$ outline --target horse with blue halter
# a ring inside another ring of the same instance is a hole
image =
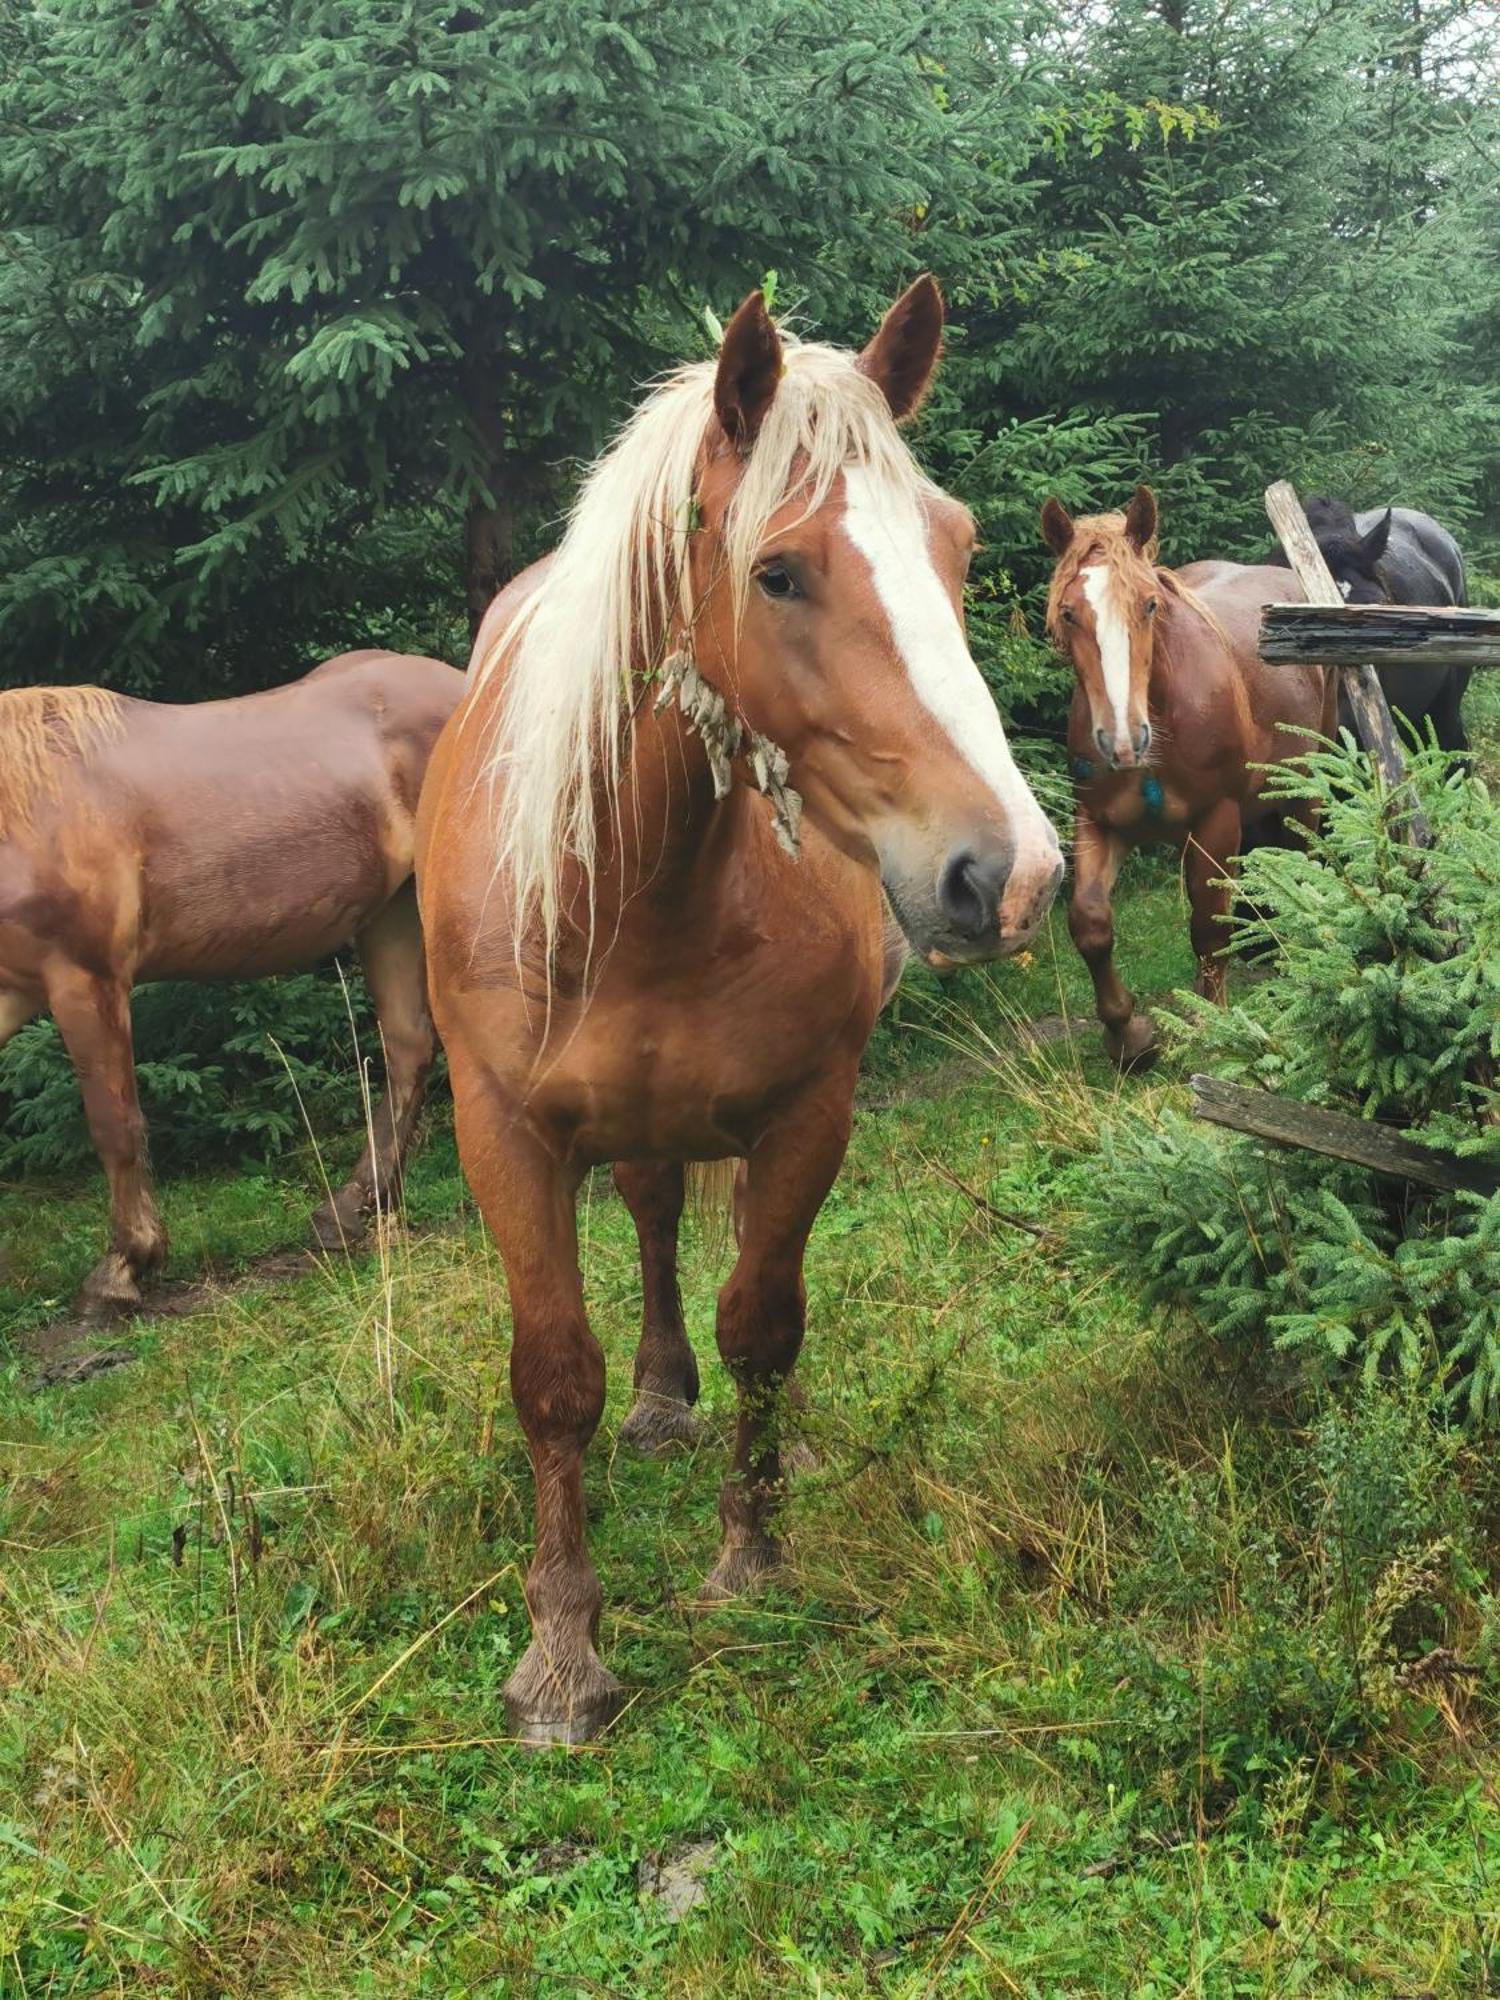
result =
[[[462,694],[462,675],[437,660],[370,651],[333,658],[293,683],[259,694],[182,706],[132,699],[98,687],[34,687],[0,693],[0,1046],[34,1015],[51,1012],[78,1078],[91,1137],[112,1196],[109,1247],[83,1285],[79,1307],[94,1319],[139,1307],[142,1282],[164,1262],[168,1242],[154,1199],[134,1069],[130,1012],[132,985],[157,979],[248,979],[311,967],[331,951],[355,944],[374,1000],[387,1063],[388,1089],[353,1175],[314,1215],[317,1241],[335,1248],[357,1233],[372,1206],[391,1190],[418,1113],[433,1044],[411,873],[416,805],[432,744]]]
[[[602,1592],[586,1552],[581,1459],[605,1406],[604,1356],[588,1325],[579,1268],[574,1200],[591,1167],[611,1162],[640,1237],[645,1317],[628,1434],[650,1442],[681,1422],[697,1392],[697,1367],[684,1331],[674,1262],[686,1162],[742,1161],[737,1260],[718,1300],[717,1343],[739,1391],[734,1460],[720,1496],[722,1547],[703,1592],[713,1598],[747,1589],[777,1561],[783,1392],[804,1336],[803,1250],[846,1150],[858,1064],[883,994],[885,898],[915,949],[937,964],[988,959],[1024,946],[1050,903],[1063,869],[1056,837],[1018,771],[964,635],[961,592],[975,534],[968,511],[922,476],[897,426],[919,406],[939,353],[943,313],[937,286],[922,278],[896,303],[860,354],[790,339],[752,292],[728,324],[717,359],[681,369],[650,395],[587,478],[559,550],[501,594],[476,639],[468,696],[439,743],[420,813],[418,878],[435,1018],[449,1058],[461,1162],[505,1265],[512,1312],[511,1387],[536,1476],[536,1545],[525,1587],[534,1638],[505,1689],[511,1725],[529,1741],[583,1740],[609,1719],[620,1689],[596,1651]]]
[[[1266,769],[1304,753],[1335,724],[1334,677],[1321,668],[1268,668],[1258,657],[1260,610],[1266,602],[1302,601],[1302,589],[1288,570],[1204,561],[1173,571],[1157,563],[1157,505],[1149,488],[1140,486],[1124,513],[1072,519],[1055,498],[1042,509],[1042,533],[1056,560],[1047,607],[1047,631],[1076,674],[1068,727],[1075,805],[1074,868],[1068,915],[1072,937],[1090,970],[1108,1053],[1121,1068],[1145,1067],[1155,1056],[1155,1032],[1114,968],[1112,890],[1127,850],[1166,841],[1182,854],[1198,993],[1222,1001],[1230,875],[1248,832],[1283,811],[1265,798]]]

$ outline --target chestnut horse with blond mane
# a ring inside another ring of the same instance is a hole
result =
[[[1267,602],[1302,601],[1302,589],[1286,569],[1201,561],[1176,571],[1157,566],[1157,505],[1149,488],[1140,486],[1125,513],[1072,519],[1054,498],[1042,510],[1042,533],[1057,559],[1048,601],[1046,629],[1077,675],[1067,733],[1075,802],[1074,868],[1069,909],[1069,930],[1092,975],[1107,1050],[1120,1067],[1145,1067],[1154,1057],[1155,1035],[1113,966],[1112,889],[1128,848],[1168,842],[1182,853],[1199,994],[1223,1002],[1230,876],[1246,830],[1285,813],[1265,797],[1266,769],[1304,754],[1336,725],[1335,677],[1320,667],[1270,668],[1258,656],[1259,616]]]
[[[939,354],[942,298],[927,277],[901,297],[860,355],[788,338],[752,292],[727,326],[717,361],[685,367],[651,394],[588,477],[559,550],[504,591],[478,634],[466,701],[440,741],[419,816],[418,880],[436,1021],[450,1061],[460,1158],[506,1268],[512,1312],[511,1385],[536,1474],[536,1546],[525,1588],[534,1638],[505,1689],[511,1726],[530,1742],[584,1740],[613,1714],[620,1689],[595,1650],[602,1594],[586,1551],[581,1459],[605,1406],[604,1356],[587,1323],[578,1260],[574,1197],[589,1168],[611,1161],[640,1237],[645,1314],[628,1435],[648,1443],[683,1425],[698,1384],[678,1297],[675,1256],[686,1162],[743,1159],[736,1264],[718,1299],[717,1344],[738,1388],[734,1462],[721,1492],[722,1547],[704,1593],[738,1593],[776,1562],[782,1394],[804,1335],[804,1246],[847,1147],[857,1067],[883,992],[883,890],[914,948],[936,962],[989,959],[1025,944],[1051,900],[1063,868],[1055,835],[1018,772],[963,633],[961,592],[974,534],[968,512],[922,476],[896,425],[918,407]]]
[[[138,1307],[142,1280],[162,1263],[168,1246],[150,1180],[132,1053],[130,994],[134,983],[162,979],[246,979],[310,967],[332,950],[357,942],[384,1041],[389,1087],[353,1176],[313,1217],[316,1238],[329,1248],[345,1241],[392,1182],[417,1115],[433,1042],[411,876],[416,802],[432,745],[463,691],[463,676],[437,660],[366,651],[329,660],[296,682],[259,694],[180,707],[133,699],[96,687],[37,687],[0,693],[0,1045],[31,1017],[50,1010],[79,1080],[91,1138],[110,1183],[110,1246],[82,1287],[80,1308],[94,1318]]]

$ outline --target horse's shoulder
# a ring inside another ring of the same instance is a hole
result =
[[[515,618],[541,585],[552,566],[555,557],[549,553],[512,578],[493,599],[485,613],[474,639],[468,669],[471,678],[491,656]]]

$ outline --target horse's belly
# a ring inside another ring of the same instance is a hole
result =
[[[138,978],[252,979],[306,968],[347,945],[396,887],[379,849],[344,850],[314,847],[299,858],[241,850],[233,855],[217,854],[208,865],[147,869]]]

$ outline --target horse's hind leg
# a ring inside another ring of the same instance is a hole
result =
[[[156,1207],[146,1159],[146,1135],[135,1083],[128,983],[104,979],[71,965],[55,971],[47,980],[47,999],[79,1082],[91,1138],[109,1182],[111,1198],[111,1244],[80,1290],[78,1306],[85,1315],[101,1318],[133,1310],[141,1304],[140,1280],[165,1261],[167,1238]]]
[[[434,1054],[434,1032],[427,1001],[423,944],[413,883],[408,882],[368,925],[359,940],[362,965],[373,1000],[384,1050],[387,1078],[385,1095],[372,1117],[366,1146],[348,1182],[316,1210],[311,1221],[315,1239],[326,1249],[336,1249],[359,1239],[370,1211],[391,1204],[398,1188],[401,1166],[421,1110],[426,1079]]]
[[[1233,800],[1223,800],[1196,822],[1186,844],[1184,861],[1191,912],[1190,932],[1197,965],[1196,991],[1220,1005],[1225,1001],[1226,963],[1223,955],[1229,940],[1226,920],[1233,902],[1233,890],[1230,881],[1234,857],[1238,852],[1242,836],[1241,810]]]
[[[616,1185],[632,1216],[639,1241],[643,1298],[642,1331],[634,1362],[634,1402],[619,1432],[620,1441],[649,1454],[676,1442],[695,1442],[700,1428],[690,1412],[699,1395],[699,1369],[685,1330],[677,1270],[678,1233],[684,1202],[684,1169],[679,1162],[619,1162],[613,1170]]]
[[[41,1011],[44,1001],[16,989],[0,988],[0,1049],[4,1046],[17,1031]]]
[[[1470,677],[1469,669],[1451,668],[1429,714],[1438,746],[1447,752],[1469,754],[1471,746],[1463,716],[1463,701]]]
[[[1095,988],[1096,1012],[1103,1025],[1105,1047],[1112,1060],[1123,1070],[1144,1069],[1154,1060],[1156,1040],[1149,1018],[1135,1014],[1133,998],[1115,969],[1112,893],[1126,850],[1119,836],[1103,831],[1080,809],[1075,822],[1073,883],[1068,912],[1069,933],[1089,970]]]
[[[818,1212],[836,1176],[849,1140],[854,1074],[832,1074],[813,1095],[797,1100],[750,1152],[740,1211],[740,1251],[733,1272],[720,1294],[716,1332],[720,1352],[738,1387],[738,1419],[733,1463],[721,1490],[719,1510],[723,1536],[719,1557],[701,1592],[706,1599],[731,1596],[746,1588],[779,1560],[780,1548],[772,1521],[782,1493],[782,1433],[788,1400],[785,1391],[802,1342],[806,1315],[802,1268],[805,1245]]]

